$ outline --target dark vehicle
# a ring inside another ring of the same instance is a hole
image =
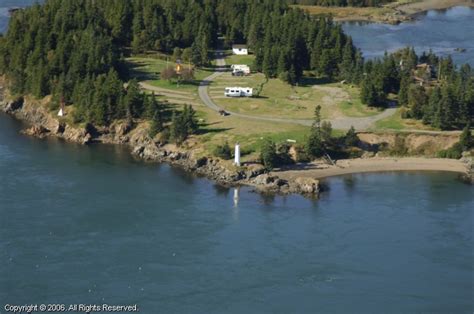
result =
[[[220,110],[219,113],[220,115],[226,117],[224,116],[228,116],[231,114],[223,110]]]

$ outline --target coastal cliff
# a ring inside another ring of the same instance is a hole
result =
[[[0,111],[10,115],[26,123],[27,127],[21,133],[39,138],[54,137],[85,145],[99,143],[123,145],[128,146],[134,156],[148,162],[163,162],[180,167],[197,175],[211,179],[224,186],[237,186],[242,185],[249,186],[262,193],[289,194],[302,194],[309,197],[317,197],[320,191],[320,185],[318,180],[305,178],[298,178],[294,180],[284,180],[275,175],[270,175],[263,166],[254,164],[241,167],[237,167],[227,162],[217,158],[200,156],[197,150],[192,147],[180,147],[162,142],[158,139],[150,137],[148,133],[148,124],[144,122],[116,121],[108,127],[96,127],[90,124],[80,125],[73,125],[63,118],[56,117],[50,112],[45,104],[49,99],[45,99],[43,103],[27,98],[5,101],[2,96],[0,100]]]

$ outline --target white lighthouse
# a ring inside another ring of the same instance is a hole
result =
[[[240,167],[241,163],[240,158],[241,160],[241,152],[239,143],[238,142],[235,146],[235,158],[234,163],[235,165]]]

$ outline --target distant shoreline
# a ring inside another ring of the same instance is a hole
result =
[[[302,5],[297,6],[315,15],[322,14],[332,15],[334,20],[338,22],[367,22],[391,24],[399,24],[405,22],[413,21],[421,15],[431,10],[443,10],[458,6],[474,8],[474,0],[426,0],[402,4],[396,2],[380,7],[375,8],[343,7],[331,7]]]

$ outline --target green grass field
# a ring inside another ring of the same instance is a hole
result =
[[[313,78],[306,78],[300,86],[292,86],[278,79],[270,79],[267,83],[263,74],[254,74],[244,77],[234,77],[229,73],[225,73],[216,79],[209,88],[209,92],[215,103],[230,111],[242,113],[273,117],[300,119],[311,119],[316,105],[321,105],[323,118],[335,118],[343,116],[356,117],[362,117],[375,115],[379,113],[376,109],[369,108],[361,103],[359,99],[359,89],[336,83],[322,83],[318,80]],[[259,97],[247,98],[227,98],[223,96],[225,87],[253,87],[255,94],[259,88],[264,84]]]
[[[376,122],[374,130],[391,130],[395,131],[408,130],[437,130],[429,126],[425,125],[419,120],[407,119],[401,119],[401,110],[398,110],[393,116],[380,120]]]
[[[169,81],[160,79],[160,72],[168,66],[175,66],[174,62],[156,58],[148,57],[134,57],[126,59],[129,64],[132,76],[136,77],[142,81],[146,81],[152,85],[158,87],[171,90],[176,90],[192,92],[197,91],[197,88],[202,80],[214,72],[212,69],[204,69],[198,68],[194,70],[195,80],[188,82],[181,82],[179,85],[177,80],[173,80]],[[183,64],[186,69],[190,65]]]
[[[244,64],[249,66],[252,68],[253,63],[255,59],[255,56],[253,55],[233,55],[231,51],[227,51],[229,52],[226,52],[227,57],[226,58],[226,62],[228,65],[237,64]]]

